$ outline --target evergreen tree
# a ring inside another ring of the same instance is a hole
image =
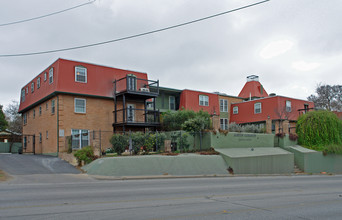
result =
[[[5,130],[7,128],[8,124],[8,122],[6,120],[3,110],[2,111],[3,106],[1,104],[0,107],[0,130]]]

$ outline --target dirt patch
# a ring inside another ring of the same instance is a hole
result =
[[[2,181],[6,181],[10,179],[10,178],[4,171],[0,170],[0,183]]]

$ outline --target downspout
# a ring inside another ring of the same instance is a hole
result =
[[[56,98],[57,96],[57,158],[59,155],[59,98],[57,94]]]

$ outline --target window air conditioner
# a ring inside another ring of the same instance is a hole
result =
[[[140,91],[145,92],[149,92],[149,88],[140,88]]]

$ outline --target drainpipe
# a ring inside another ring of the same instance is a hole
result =
[[[57,96],[57,158],[59,155],[59,98],[57,94],[56,98]]]

